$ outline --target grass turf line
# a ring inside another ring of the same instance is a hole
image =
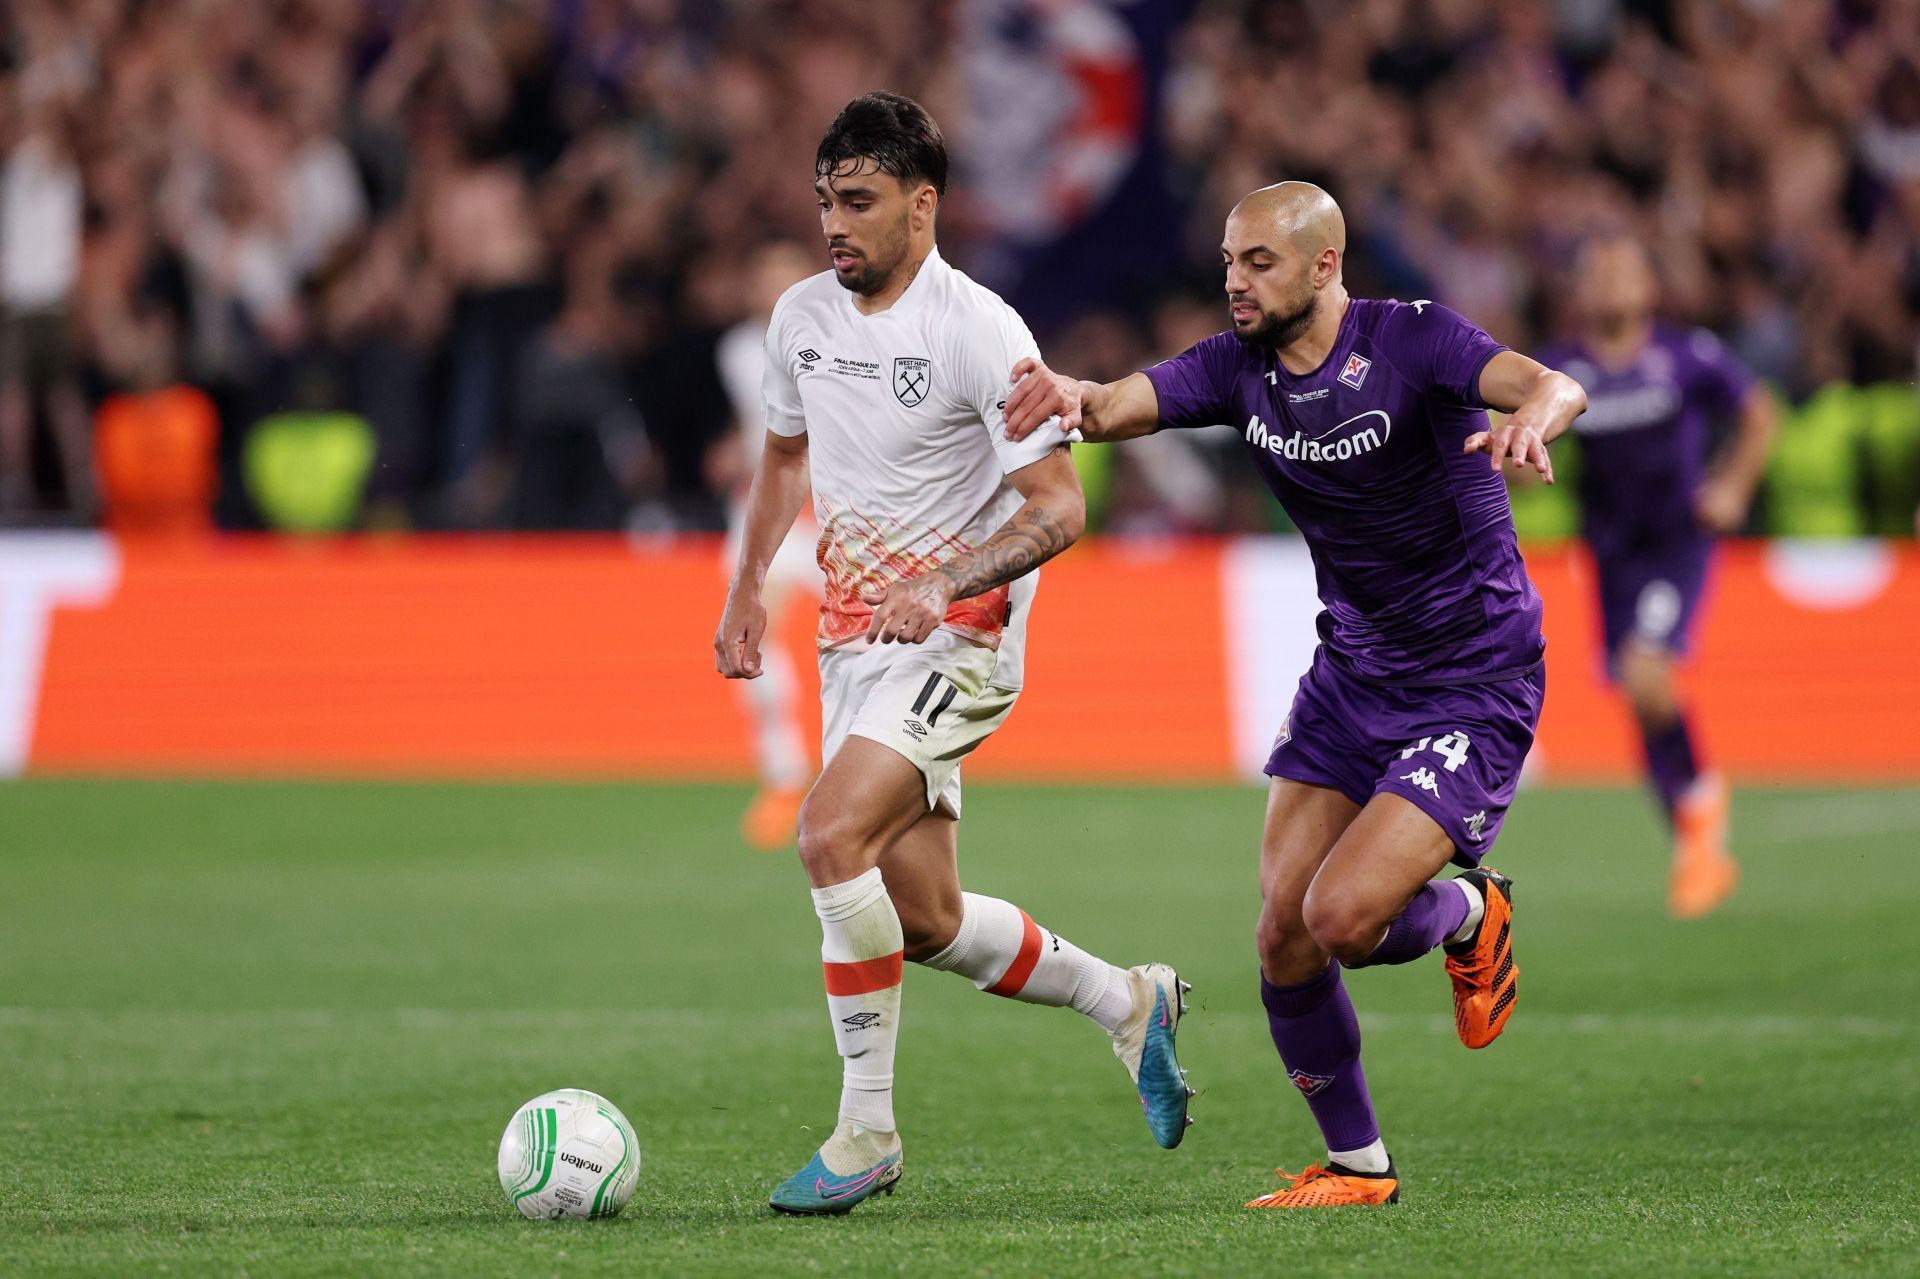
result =
[[[964,878],[1117,963],[1169,958],[1198,987],[1181,1052],[1200,1091],[1186,1145],[1158,1152],[1101,1034],[1077,1015],[984,997],[953,976],[909,975],[898,1074],[907,1174],[900,1193],[833,1222],[775,1218],[763,1198],[831,1126],[839,1076],[818,990],[817,930],[793,859],[744,853],[732,835],[744,792],[720,787],[182,784],[61,782],[14,783],[0,793],[0,1155],[0,1274],[295,1274],[908,1274],[1418,1274],[1903,1273],[1916,1249],[1912,1108],[1920,1089],[1919,941],[1905,918],[1920,882],[1909,848],[1920,792],[1747,791],[1739,799],[1747,882],[1722,914],[1687,926],[1665,920],[1662,837],[1643,798],[1622,790],[1525,793],[1492,860],[1516,878],[1523,1001],[1505,1038],[1480,1054],[1454,1042],[1438,958],[1350,978],[1366,1029],[1368,1073],[1408,1199],[1393,1211],[1279,1215],[1239,1207],[1321,1150],[1267,1040],[1250,952],[1257,790],[973,788],[961,840]],[[559,1085],[605,1092],[635,1121],[645,1155],[634,1203],[610,1223],[530,1223],[511,1214],[493,1176],[494,1143],[519,1102]]]

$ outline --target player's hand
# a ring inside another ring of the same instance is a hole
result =
[[[1552,465],[1542,429],[1528,422],[1521,421],[1516,413],[1489,430],[1475,433],[1465,441],[1463,453],[1484,451],[1489,453],[1491,468],[1498,473],[1509,460],[1517,467],[1533,466],[1548,484],[1554,483]]]
[[[757,594],[747,595],[730,591],[714,643],[716,670],[728,679],[758,678],[762,672],[760,644],[767,625],[767,612]]]
[[[1057,418],[1063,435],[1076,430],[1081,426],[1082,388],[1078,381],[1053,372],[1038,358],[1029,357],[1017,362],[1012,371],[1013,389],[1007,399],[1004,412],[1007,438],[1014,441],[1022,440],[1052,418]]]
[[[953,586],[944,575],[936,572],[925,574],[896,583],[884,591],[865,590],[860,597],[874,609],[866,635],[869,642],[890,643],[922,643],[943,622],[952,599]]]
[[[1702,527],[1715,533],[1726,534],[1737,532],[1745,523],[1748,507],[1748,498],[1738,485],[1722,477],[1710,477],[1701,483],[1695,493],[1694,502],[1695,516]]]

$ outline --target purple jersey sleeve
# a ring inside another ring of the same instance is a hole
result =
[[[1688,334],[1683,347],[1691,367],[1689,398],[1696,398],[1717,418],[1737,411],[1754,384],[1754,376],[1715,335],[1703,329]]]
[[[1242,343],[1229,331],[1208,337],[1179,355],[1143,371],[1156,390],[1158,416],[1165,427],[1196,428],[1229,423],[1231,416],[1230,398],[1236,371],[1248,359]]]
[[[1458,313],[1442,305],[1424,301],[1410,304],[1399,311],[1395,349],[1397,357],[1404,362],[1400,372],[1424,386],[1432,387],[1457,402],[1477,409],[1486,407],[1479,388],[1480,373],[1493,356],[1508,349]]]

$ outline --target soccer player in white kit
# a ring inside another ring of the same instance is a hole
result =
[[[1155,1141],[1171,1149],[1185,1132],[1189,1091],[1174,1052],[1184,986],[1165,963],[1123,970],[1050,933],[1009,902],[962,892],[956,864],[961,761],[1004,721],[1018,695],[1037,566],[1075,541],[1085,522],[1079,483],[1057,431],[1008,441],[1003,412],[1013,364],[1037,352],[1028,329],[1003,301],[943,262],[935,249],[935,215],[945,189],[947,156],[939,128],[916,102],[879,92],[853,101],[839,114],[817,151],[815,185],[833,269],[800,282],[779,299],[767,335],[764,395],[768,435],[750,494],[739,565],[714,642],[717,670],[731,679],[761,674],[762,581],[811,484],[827,590],[819,631],[825,767],[799,814],[798,845],[823,933],[822,957],[831,1023],[844,1070],[837,1127],[815,1155],[771,1194],[771,1207],[795,1214],[841,1213],[899,1181],[902,1149],[892,1106],[893,1069],[904,960],[963,975],[984,991],[1025,1002],[1074,1008],[1104,1028],[1133,1080]]]
[[[742,702],[752,725],[759,789],[742,818],[741,833],[748,846],[769,853],[792,845],[800,806],[815,771],[799,714],[800,678],[784,646],[777,643],[762,649],[759,677],[742,682]],[[761,407],[768,322],[778,299],[792,284],[810,274],[811,258],[793,242],[774,242],[759,249],[748,272],[748,288],[753,297],[753,312],[727,330],[716,347],[716,362],[733,411],[740,456],[740,477],[729,500],[729,534],[723,554],[727,573],[737,563],[746,517],[748,484],[756,468],[766,434]],[[780,634],[788,609],[803,605],[816,610],[823,596],[823,576],[814,556],[818,532],[809,512],[798,518],[768,564],[761,591],[771,630]]]

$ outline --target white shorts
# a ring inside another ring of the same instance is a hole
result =
[[[1009,715],[1020,690],[996,685],[996,676],[1004,673],[1003,653],[1010,639],[1017,650],[1021,635],[1004,636],[1001,651],[976,644],[949,630],[939,629],[920,645],[843,646],[820,653],[824,761],[830,761],[849,734],[864,737],[889,747],[913,763],[925,779],[927,809],[943,808],[957,819],[961,810],[960,762],[991,735]]]

